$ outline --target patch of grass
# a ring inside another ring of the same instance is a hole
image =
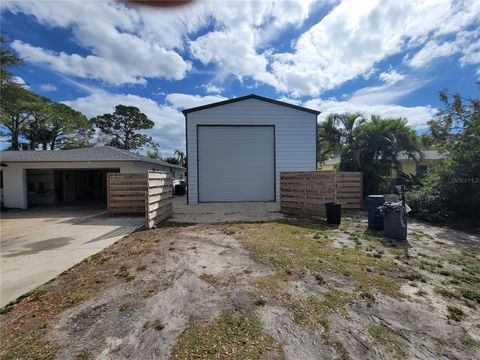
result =
[[[325,331],[328,331],[330,326],[328,315],[337,312],[342,312],[346,317],[345,305],[351,300],[351,296],[343,291],[333,290],[325,295],[323,299],[313,295],[303,298],[290,300],[288,303],[289,308],[293,314],[294,321],[301,325],[313,328],[317,328],[319,323],[323,327]]]
[[[267,303],[267,302],[264,298],[260,297],[261,298],[256,299],[254,302],[255,305],[261,307],[265,306]]]
[[[91,351],[85,349],[75,354],[72,358],[72,360],[87,360],[92,358],[92,354]]]
[[[459,297],[458,295],[451,291],[445,288],[435,288],[435,292],[439,294],[443,297],[448,298],[453,298],[458,299]]]
[[[287,280],[287,276],[280,274],[276,274],[274,275],[270,275],[253,278],[250,282],[253,286],[266,291],[274,296],[280,293],[282,289],[282,282]]]
[[[236,315],[231,312],[225,312],[210,324],[205,324],[199,321],[191,320],[186,329],[181,336],[174,348],[171,357],[173,359],[244,359],[281,359],[283,356],[281,346],[270,335],[266,334],[262,331],[262,326],[258,318],[252,315],[248,316],[240,316]]]
[[[473,338],[465,331],[464,332],[460,337],[460,340],[462,344],[466,347],[470,349],[472,349],[478,346],[479,345],[478,341],[477,341]]]
[[[130,303],[126,302],[124,303],[122,303],[119,307],[119,311],[122,311],[120,312],[128,310],[129,306],[130,308]]]
[[[122,265],[117,273],[115,273],[115,275],[122,278],[127,282],[129,282],[135,279],[135,276],[131,274],[130,273],[128,269],[125,265]]]
[[[318,239],[318,241],[312,241],[311,229],[280,222],[273,223],[265,223],[246,226],[239,239],[248,249],[256,260],[265,264],[281,269],[287,273],[300,274],[307,272],[316,273],[326,270],[337,272],[343,275],[352,277],[359,284],[359,288],[363,291],[368,291],[373,288],[387,295],[395,297],[402,297],[400,290],[401,281],[396,278],[398,267],[391,261],[367,256],[363,251],[357,248],[334,248],[330,239]],[[381,243],[377,238],[359,231],[362,237]],[[391,272],[391,277],[386,273]]]
[[[64,307],[67,308],[75,306],[79,304],[89,298],[93,292],[92,288],[91,290],[80,290],[73,292],[66,296],[64,304]]]
[[[139,271],[144,271],[148,268],[147,267],[146,265],[141,265],[137,267],[136,270]]]
[[[0,349],[0,358],[3,360],[12,360],[16,359],[29,360],[34,360],[53,359],[58,351],[60,346],[52,342],[45,340],[44,337],[47,331],[47,324],[42,325],[38,325],[32,328],[29,333],[22,337],[18,342],[14,343],[12,347]]]
[[[102,264],[107,262],[113,258],[113,255],[105,252],[102,252],[95,254],[90,257],[89,260],[97,263]]]
[[[213,275],[204,273],[204,274],[199,275],[199,278],[203,281],[213,286],[217,287],[221,285],[222,283],[220,280],[220,279]]]
[[[462,288],[461,290],[460,288],[460,293],[463,298],[479,303],[480,303],[480,292],[475,290],[466,288]]]
[[[447,309],[448,313],[447,318],[457,322],[461,322],[465,317],[466,315],[464,312],[464,311],[457,307],[453,306],[447,306]]]
[[[398,341],[394,337],[390,329],[386,326],[382,324],[369,324],[367,327],[368,334],[373,338],[376,343],[382,344],[387,352],[391,354],[396,359],[406,359],[407,357],[406,353],[402,349]]]
[[[429,294],[424,290],[423,289],[419,289],[416,293],[417,296],[424,297]]]
[[[162,321],[157,319],[158,320],[155,320],[152,324],[152,326],[155,330],[160,331],[164,330],[165,329],[165,325]]]

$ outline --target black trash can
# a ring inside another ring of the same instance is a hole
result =
[[[175,185],[174,190],[175,188],[175,195],[180,196],[184,196],[186,191],[185,190],[185,185],[184,183],[180,183],[180,184]]]
[[[383,230],[384,226],[383,221],[383,217],[378,207],[384,204],[385,200],[383,195],[369,195],[366,199],[367,206],[368,212],[368,228],[371,229]]]
[[[384,236],[394,239],[405,240],[407,239],[407,219],[406,210],[404,206],[400,203],[385,203],[381,208],[383,214],[384,232]]]
[[[327,223],[334,224],[340,224],[341,222],[341,204],[339,203],[331,202],[325,204],[326,206],[326,213]]]

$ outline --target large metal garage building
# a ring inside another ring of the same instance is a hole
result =
[[[252,94],[246,96],[185,110],[187,154],[188,164],[188,200],[189,204],[208,202],[244,202],[251,201],[278,202],[280,198],[280,171],[310,171],[316,169],[316,128],[318,111],[271,99]]]

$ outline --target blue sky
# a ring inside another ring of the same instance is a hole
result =
[[[116,104],[136,105],[155,122],[155,128],[149,132],[159,144],[163,155],[170,155],[175,148],[184,148],[184,122],[181,109],[253,93],[302,105],[323,111],[320,120],[330,112],[357,111],[389,117],[406,117],[414,128],[421,133],[439,105],[436,93],[443,88],[469,96],[479,96],[476,81],[480,80],[480,1],[437,0],[433,1],[386,0],[380,1],[198,1],[191,5],[172,10],[157,10],[147,7],[133,7],[114,1],[2,1],[1,28],[11,39],[11,47],[25,59],[25,65],[13,71],[17,81],[26,83],[33,91],[76,108],[90,117],[112,111]]]

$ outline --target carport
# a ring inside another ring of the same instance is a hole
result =
[[[109,172],[116,173],[120,172],[120,168],[110,168],[106,169],[26,169],[27,195],[28,207],[49,204],[59,204],[82,205],[86,203],[100,205],[104,208],[106,207],[106,194],[107,190],[106,179]]]
[[[93,204],[102,204],[106,209],[107,173],[141,173],[146,174],[148,170],[156,170],[170,174],[174,180],[182,180],[185,175],[185,168],[124,150],[107,146],[66,150],[42,151],[2,151],[1,160],[3,179],[4,207],[9,208],[17,208],[26,209],[30,206],[40,205]]]

